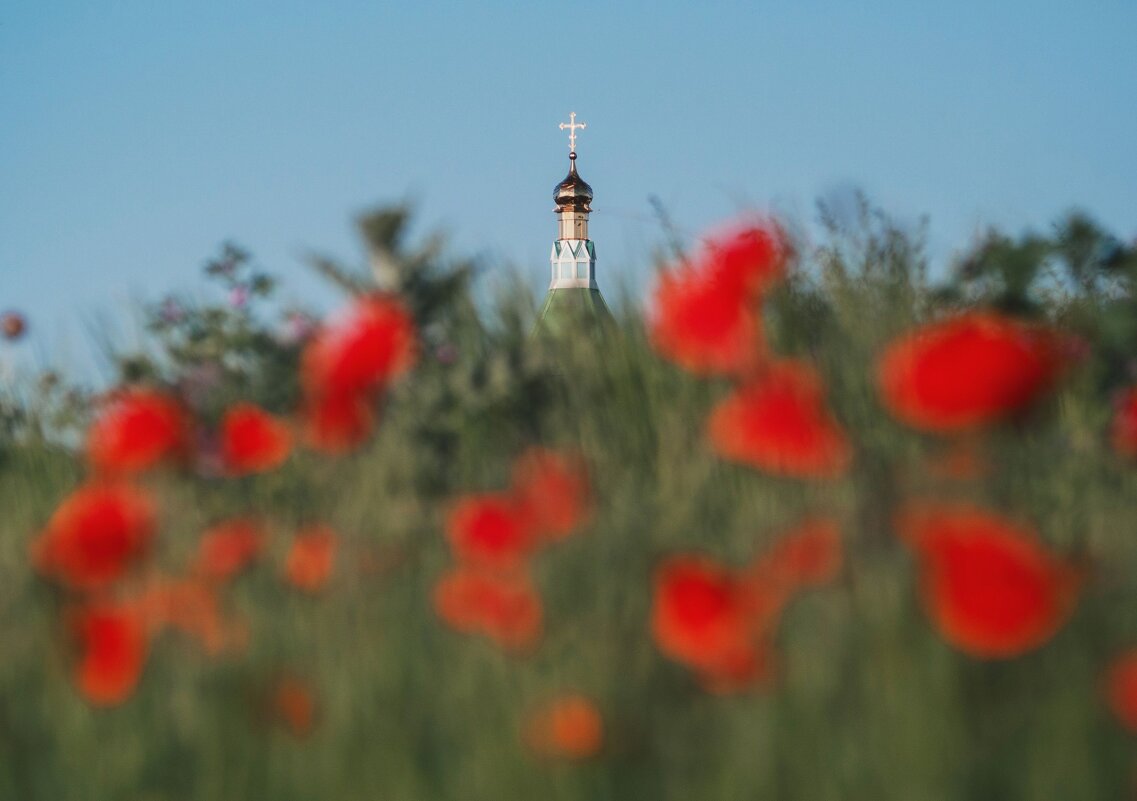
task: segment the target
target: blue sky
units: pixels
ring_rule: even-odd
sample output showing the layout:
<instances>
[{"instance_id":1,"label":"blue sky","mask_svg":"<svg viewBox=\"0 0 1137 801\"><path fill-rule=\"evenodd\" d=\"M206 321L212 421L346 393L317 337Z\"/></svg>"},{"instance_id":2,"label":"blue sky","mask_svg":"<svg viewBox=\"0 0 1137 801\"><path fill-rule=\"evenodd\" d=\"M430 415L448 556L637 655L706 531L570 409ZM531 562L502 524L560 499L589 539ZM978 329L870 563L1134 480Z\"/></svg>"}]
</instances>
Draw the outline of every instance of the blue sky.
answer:
<instances>
[{"instance_id":1,"label":"blue sky","mask_svg":"<svg viewBox=\"0 0 1137 801\"><path fill-rule=\"evenodd\" d=\"M901 218L930 215L932 252L941 264L985 224L1044 227L1068 207L1080 205L1123 236L1137 235L1137 3L1128 0L926 4L907 2L577 2L553 3L209 2L9 0L0 7L0 308L18 308L31 316L37 354L54 359L84 351L82 320L121 313L129 299L203 290L200 266L225 238L240 242L286 282L285 297L325 307L335 299L301 264L310 249L359 260L351 219L376 203L409 198L417 204L420 227L448 230L456 252L483 256L488 265L515 266L536 289L547 281L549 244L555 232L550 191L567 169L566 139L556 126L574 109L589 126L578 141L580 171L596 190L592 228L601 286L642 282L650 246L662 240L647 198L659 196L681 228L694 234L746 206L775 207L809 218L817 198L858 186Z\"/></svg>"}]
</instances>

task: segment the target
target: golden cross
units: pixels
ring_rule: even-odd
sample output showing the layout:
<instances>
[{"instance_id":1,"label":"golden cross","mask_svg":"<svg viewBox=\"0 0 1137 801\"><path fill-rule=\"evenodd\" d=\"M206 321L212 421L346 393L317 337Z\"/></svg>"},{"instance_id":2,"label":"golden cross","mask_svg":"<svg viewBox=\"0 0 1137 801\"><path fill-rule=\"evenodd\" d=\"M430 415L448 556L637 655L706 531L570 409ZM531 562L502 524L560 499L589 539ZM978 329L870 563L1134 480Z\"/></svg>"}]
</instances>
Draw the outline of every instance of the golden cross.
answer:
<instances>
[{"instance_id":1,"label":"golden cross","mask_svg":"<svg viewBox=\"0 0 1137 801\"><path fill-rule=\"evenodd\" d=\"M570 130L569 144L570 148L570 152L575 153L575 149L576 129L584 129L587 127L586 123L575 123L575 112L570 112L570 123L560 123L558 127L562 130L566 129Z\"/></svg>"}]
</instances>

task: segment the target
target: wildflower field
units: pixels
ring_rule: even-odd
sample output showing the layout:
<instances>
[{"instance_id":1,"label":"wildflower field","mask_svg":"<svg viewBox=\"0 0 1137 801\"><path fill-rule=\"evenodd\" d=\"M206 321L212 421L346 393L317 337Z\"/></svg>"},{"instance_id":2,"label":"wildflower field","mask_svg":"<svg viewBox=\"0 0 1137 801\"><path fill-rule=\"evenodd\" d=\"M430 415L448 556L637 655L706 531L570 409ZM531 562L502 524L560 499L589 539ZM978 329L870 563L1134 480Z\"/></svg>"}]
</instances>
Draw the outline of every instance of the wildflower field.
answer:
<instances>
[{"instance_id":1,"label":"wildflower field","mask_svg":"<svg viewBox=\"0 0 1137 801\"><path fill-rule=\"evenodd\" d=\"M206 267L220 288L216 304L166 298L148 309L145 347L114 350L115 386L96 395L55 374L3 387L0 405L0 798L25 799L782 799L1115 799L1137 794L1137 375L1137 250L1074 213L1043 234L986 236L947 275L929 280L919 237L864 202L851 220L822 215L825 237L813 244L772 220L742 218L666 254L644 300L620 303L614 325L554 336L534 330L534 299L520 289L477 301L474 266L448 256L435 240L407 242L405 210L383 210L360 220L371 266L313 265L344 290L343 307L324 319L274 303L274 280L232 245ZM9 314L3 333L16 348L25 322Z\"/></svg>"}]
</instances>

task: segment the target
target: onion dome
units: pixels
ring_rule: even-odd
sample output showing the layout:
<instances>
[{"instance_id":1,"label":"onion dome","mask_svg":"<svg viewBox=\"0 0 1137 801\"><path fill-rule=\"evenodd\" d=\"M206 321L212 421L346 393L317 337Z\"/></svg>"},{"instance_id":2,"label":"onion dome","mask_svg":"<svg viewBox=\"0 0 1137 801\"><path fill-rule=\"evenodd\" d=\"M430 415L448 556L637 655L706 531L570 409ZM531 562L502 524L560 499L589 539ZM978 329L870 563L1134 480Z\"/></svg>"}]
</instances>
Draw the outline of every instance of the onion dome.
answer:
<instances>
[{"instance_id":1,"label":"onion dome","mask_svg":"<svg viewBox=\"0 0 1137 801\"><path fill-rule=\"evenodd\" d=\"M570 169L568 175L556 187L554 191L554 198L558 212L573 211L590 212L590 203L593 197L592 188L577 173L575 164L576 156L575 152L570 152Z\"/></svg>"}]
</instances>

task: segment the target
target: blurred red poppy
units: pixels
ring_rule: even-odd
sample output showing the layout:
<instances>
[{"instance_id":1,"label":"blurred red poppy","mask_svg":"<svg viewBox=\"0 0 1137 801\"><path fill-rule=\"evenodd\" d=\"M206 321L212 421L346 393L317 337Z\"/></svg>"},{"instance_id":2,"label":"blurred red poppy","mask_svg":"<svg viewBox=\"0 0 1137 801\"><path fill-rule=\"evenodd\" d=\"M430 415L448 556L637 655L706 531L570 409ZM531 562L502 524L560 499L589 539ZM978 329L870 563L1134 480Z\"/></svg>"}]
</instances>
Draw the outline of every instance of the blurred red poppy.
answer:
<instances>
[{"instance_id":1,"label":"blurred red poppy","mask_svg":"<svg viewBox=\"0 0 1137 801\"><path fill-rule=\"evenodd\" d=\"M27 327L26 318L18 312L12 311L5 311L0 316L0 337L9 341L15 341L21 338L26 331Z\"/></svg>"},{"instance_id":2,"label":"blurred red poppy","mask_svg":"<svg viewBox=\"0 0 1137 801\"><path fill-rule=\"evenodd\" d=\"M765 350L759 314L753 303L734 287L691 269L685 269L662 274L654 295L648 323L649 335L653 346L661 355L696 375L737 374L752 369L763 357Z\"/></svg>"},{"instance_id":3,"label":"blurred red poppy","mask_svg":"<svg viewBox=\"0 0 1137 801\"><path fill-rule=\"evenodd\" d=\"M706 243L704 252L697 259L696 270L708 276L712 281L741 298L751 298L758 295L783 278L785 269L786 239L783 232L773 223L757 223L749 222L731 226L711 236Z\"/></svg>"},{"instance_id":4,"label":"blurred red poppy","mask_svg":"<svg viewBox=\"0 0 1137 801\"><path fill-rule=\"evenodd\" d=\"M1114 658L1107 670L1103 688L1107 705L1123 727L1133 733L1137 733L1137 649L1131 649Z\"/></svg>"},{"instance_id":5,"label":"blurred red poppy","mask_svg":"<svg viewBox=\"0 0 1137 801\"><path fill-rule=\"evenodd\" d=\"M915 329L889 344L878 361L878 380L884 404L893 415L910 426L929 432L953 432L986 425L1022 411L1053 386L1064 366L1062 341L1057 332L992 311L968 312Z\"/></svg>"},{"instance_id":6,"label":"blurred red poppy","mask_svg":"<svg viewBox=\"0 0 1137 801\"><path fill-rule=\"evenodd\" d=\"M245 569L260 556L267 540L267 534L262 524L255 519L239 517L220 522L204 532L199 543L196 565L196 573L205 578L222 581L230 579Z\"/></svg>"},{"instance_id":7,"label":"blurred red poppy","mask_svg":"<svg viewBox=\"0 0 1137 801\"><path fill-rule=\"evenodd\" d=\"M298 589L311 593L317 593L324 589L331 576L334 569L338 547L338 536L329 526L317 524L302 529L296 533L286 557L284 575L287 582Z\"/></svg>"},{"instance_id":8,"label":"blurred red poppy","mask_svg":"<svg viewBox=\"0 0 1137 801\"><path fill-rule=\"evenodd\" d=\"M574 693L559 696L531 712L526 721L523 732L523 738L528 747L539 756L575 760L584 759L595 755L600 751L603 741L603 720L595 702L586 696Z\"/></svg>"},{"instance_id":9,"label":"blurred red poppy","mask_svg":"<svg viewBox=\"0 0 1137 801\"><path fill-rule=\"evenodd\" d=\"M292 447L292 434L286 423L252 403L239 403L227 410L221 422L221 455L227 472L232 475L243 475L271 470L279 466L287 459Z\"/></svg>"},{"instance_id":10,"label":"blurred red poppy","mask_svg":"<svg viewBox=\"0 0 1137 801\"><path fill-rule=\"evenodd\" d=\"M230 647L242 645L245 635L239 626L231 625L224 620L216 587L196 577L176 578L158 576L152 578L137 600L153 633L168 627L198 641L208 654L215 655Z\"/></svg>"},{"instance_id":11,"label":"blurred red poppy","mask_svg":"<svg viewBox=\"0 0 1137 801\"><path fill-rule=\"evenodd\" d=\"M188 443L189 420L176 399L166 393L144 388L130 388L117 393L101 410L88 430L86 447L88 459L95 469L115 473L133 473L153 467L164 459L183 453Z\"/></svg>"},{"instance_id":12,"label":"blurred red poppy","mask_svg":"<svg viewBox=\"0 0 1137 801\"><path fill-rule=\"evenodd\" d=\"M340 319L322 327L305 347L301 361L301 379L306 392L313 397L354 395L376 391L410 367L416 359L416 331L413 317L399 299L388 295L373 295L355 301Z\"/></svg>"},{"instance_id":13,"label":"blurred red poppy","mask_svg":"<svg viewBox=\"0 0 1137 801\"><path fill-rule=\"evenodd\" d=\"M156 507L150 497L140 489L120 483L91 483L78 488L62 501L31 548L33 564L41 572L72 588L83 590L99 590L116 581L148 553L156 530Z\"/></svg>"},{"instance_id":14,"label":"blurred red poppy","mask_svg":"<svg viewBox=\"0 0 1137 801\"><path fill-rule=\"evenodd\" d=\"M1111 442L1114 449L1119 455L1128 458L1137 458L1137 387L1132 387L1125 390L1118 399L1115 408L1111 429Z\"/></svg>"},{"instance_id":15,"label":"blurred red poppy","mask_svg":"<svg viewBox=\"0 0 1137 801\"><path fill-rule=\"evenodd\" d=\"M652 632L658 646L666 655L689 666L712 673L749 648L752 632L743 584L733 571L699 555L678 555L670 558L660 565L655 574L652 620Z\"/></svg>"},{"instance_id":16,"label":"blurred red poppy","mask_svg":"<svg viewBox=\"0 0 1137 801\"><path fill-rule=\"evenodd\" d=\"M149 645L146 625L137 608L129 605L104 603L80 608L69 614L70 628L78 644L80 656L74 671L76 686L89 703L99 706L112 706L124 702L134 691L139 681L146 661Z\"/></svg>"},{"instance_id":17,"label":"blurred red poppy","mask_svg":"<svg viewBox=\"0 0 1137 801\"><path fill-rule=\"evenodd\" d=\"M304 441L310 448L331 455L343 454L361 445L371 434L375 424L375 414L373 402L369 397L356 393L344 393L306 399L301 410L301 422Z\"/></svg>"},{"instance_id":18,"label":"blurred red poppy","mask_svg":"<svg viewBox=\"0 0 1137 801\"><path fill-rule=\"evenodd\" d=\"M284 676L274 683L270 699L272 715L289 733L298 738L303 738L310 734L315 724L316 716L316 702L311 688L307 682L295 676Z\"/></svg>"},{"instance_id":19,"label":"blurred red poppy","mask_svg":"<svg viewBox=\"0 0 1137 801\"><path fill-rule=\"evenodd\" d=\"M927 611L940 634L951 644L972 656L989 659L1014 657L1040 646L1060 628L1074 608L1083 573L1056 555L1039 540L1035 532L988 511L970 505L926 503L912 506L896 517L897 532L914 547L921 560L921 592Z\"/></svg>"},{"instance_id":20,"label":"blurred red poppy","mask_svg":"<svg viewBox=\"0 0 1137 801\"><path fill-rule=\"evenodd\" d=\"M768 684L775 678L773 646L769 636L762 636L755 642L749 642L735 650L724 654L713 666L704 667L698 674L698 682L708 692L720 695L729 695L745 691L759 684Z\"/></svg>"},{"instance_id":21,"label":"blurred red poppy","mask_svg":"<svg viewBox=\"0 0 1137 801\"><path fill-rule=\"evenodd\" d=\"M839 522L830 518L817 517L806 519L787 532L758 560L756 572L765 578L783 583L794 589L824 584L833 580L839 572L842 560L842 549Z\"/></svg>"},{"instance_id":22,"label":"blurred red poppy","mask_svg":"<svg viewBox=\"0 0 1137 801\"><path fill-rule=\"evenodd\" d=\"M591 502L587 473L582 461L576 457L541 448L531 448L516 459L513 471L513 491L521 515L532 529L553 540L562 539L580 526L590 513Z\"/></svg>"},{"instance_id":23,"label":"blurred red poppy","mask_svg":"<svg viewBox=\"0 0 1137 801\"><path fill-rule=\"evenodd\" d=\"M533 645L540 638L543 612L540 598L527 575L520 572L508 574L488 574L466 567L458 567L447 572L440 577L434 588L433 601L436 613L450 627L459 632L484 635L502 647L513 650L525 649Z\"/></svg>"},{"instance_id":24,"label":"blurred red poppy","mask_svg":"<svg viewBox=\"0 0 1137 801\"><path fill-rule=\"evenodd\" d=\"M447 517L446 532L452 551L459 561L475 567L493 570L510 571L522 566L536 544L535 533L528 519L512 496L504 493L486 493L464 496L454 503Z\"/></svg>"},{"instance_id":25,"label":"blurred red poppy","mask_svg":"<svg viewBox=\"0 0 1137 801\"><path fill-rule=\"evenodd\" d=\"M711 445L722 458L742 463L776 475L798 478L832 478L842 475L851 463L852 451L848 438L826 407L821 381L813 368L801 361L782 361L773 364L717 404L712 412L707 429Z\"/></svg>"}]
</instances>

